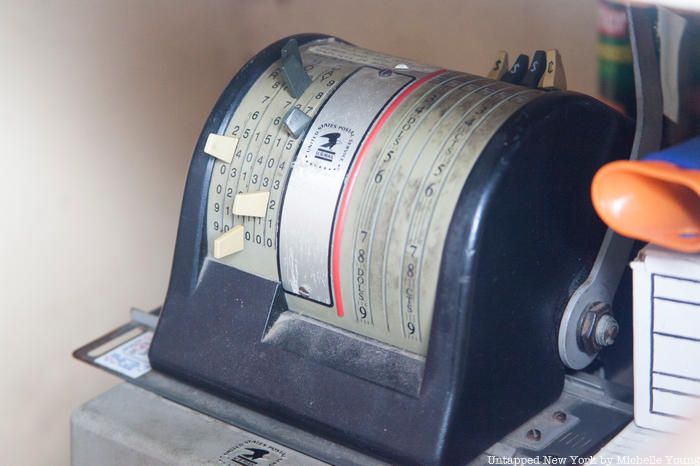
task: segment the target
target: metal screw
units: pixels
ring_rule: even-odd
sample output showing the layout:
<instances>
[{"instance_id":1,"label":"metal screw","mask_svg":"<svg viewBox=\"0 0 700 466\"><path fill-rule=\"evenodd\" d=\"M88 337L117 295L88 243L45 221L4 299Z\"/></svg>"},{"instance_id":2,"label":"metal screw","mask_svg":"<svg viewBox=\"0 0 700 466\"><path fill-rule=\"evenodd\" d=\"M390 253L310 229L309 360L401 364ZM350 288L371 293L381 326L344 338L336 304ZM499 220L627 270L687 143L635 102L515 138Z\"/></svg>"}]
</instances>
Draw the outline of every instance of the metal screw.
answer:
<instances>
[{"instance_id":1,"label":"metal screw","mask_svg":"<svg viewBox=\"0 0 700 466\"><path fill-rule=\"evenodd\" d=\"M607 347L613 344L619 332L619 324L613 316L609 314L604 314L598 321L595 328L595 342L602 347Z\"/></svg>"},{"instance_id":2,"label":"metal screw","mask_svg":"<svg viewBox=\"0 0 700 466\"><path fill-rule=\"evenodd\" d=\"M556 421L562 423L566 422L567 418L567 414L561 411L557 411L552 414L552 418Z\"/></svg>"},{"instance_id":3,"label":"metal screw","mask_svg":"<svg viewBox=\"0 0 700 466\"><path fill-rule=\"evenodd\" d=\"M619 325L612 314L612 310L607 303L596 302L589 305L586 310L582 315L578 325L578 329L577 342L580 349L590 355L595 355L604 348L613 344L619 332Z\"/></svg>"},{"instance_id":4,"label":"metal screw","mask_svg":"<svg viewBox=\"0 0 700 466\"><path fill-rule=\"evenodd\" d=\"M526 436L529 440L537 441L541 440L542 435L540 430L538 429L531 429L527 431Z\"/></svg>"},{"instance_id":5,"label":"metal screw","mask_svg":"<svg viewBox=\"0 0 700 466\"><path fill-rule=\"evenodd\" d=\"M378 72L378 73L380 77L388 77L392 75L393 74L392 70L388 69L383 69Z\"/></svg>"}]
</instances>

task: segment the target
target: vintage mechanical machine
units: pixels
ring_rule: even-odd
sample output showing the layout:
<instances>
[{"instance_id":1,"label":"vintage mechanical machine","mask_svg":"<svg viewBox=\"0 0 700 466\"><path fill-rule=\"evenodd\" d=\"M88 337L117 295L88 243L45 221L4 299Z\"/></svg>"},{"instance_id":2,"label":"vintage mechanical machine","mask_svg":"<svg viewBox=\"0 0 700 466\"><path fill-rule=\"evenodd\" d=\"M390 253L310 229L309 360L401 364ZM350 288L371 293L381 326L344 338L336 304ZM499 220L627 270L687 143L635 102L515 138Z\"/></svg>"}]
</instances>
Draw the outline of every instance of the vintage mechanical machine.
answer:
<instances>
[{"instance_id":1,"label":"vintage mechanical machine","mask_svg":"<svg viewBox=\"0 0 700 466\"><path fill-rule=\"evenodd\" d=\"M308 456L297 461L265 447L257 453L230 452L218 459L225 464L277 464L281 462L351 464L454 465L483 460L486 451L507 451L514 456L587 454L599 446L630 420L629 390L614 381L631 363L611 350L607 366L595 357L617 338L626 339L625 314L614 316L613 298L631 247L607 231L592 209L589 191L593 175L604 163L639 152L640 134L633 152L634 124L592 97L566 91L561 59L555 49L518 57L510 68L502 54L488 78L442 69L359 48L335 37L301 34L276 42L252 58L233 79L212 110L195 149L186 184L169 289L162 309L153 314L136 313L133 322L77 352L78 357L108 368L144 388L251 433L262 446L273 442ZM149 334L155 326L148 356L153 370L143 375L126 374L93 350L118 334L137 328Z\"/></svg>"}]
</instances>

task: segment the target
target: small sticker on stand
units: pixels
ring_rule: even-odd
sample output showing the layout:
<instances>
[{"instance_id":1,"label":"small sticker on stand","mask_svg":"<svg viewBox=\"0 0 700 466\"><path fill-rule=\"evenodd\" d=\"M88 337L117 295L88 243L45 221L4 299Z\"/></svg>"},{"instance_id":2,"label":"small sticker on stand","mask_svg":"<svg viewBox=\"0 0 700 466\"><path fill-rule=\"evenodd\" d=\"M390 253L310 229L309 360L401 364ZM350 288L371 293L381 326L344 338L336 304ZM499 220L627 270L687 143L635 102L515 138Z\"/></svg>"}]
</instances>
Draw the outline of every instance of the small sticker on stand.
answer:
<instances>
[{"instance_id":1,"label":"small sticker on stand","mask_svg":"<svg viewBox=\"0 0 700 466\"><path fill-rule=\"evenodd\" d=\"M148 352L154 332L146 332L140 335L96 358L94 362L106 368L124 375L130 378L137 378L151 370L151 368L148 357Z\"/></svg>"},{"instance_id":2,"label":"small sticker on stand","mask_svg":"<svg viewBox=\"0 0 700 466\"><path fill-rule=\"evenodd\" d=\"M286 458L285 451L260 441L254 440L249 440L229 450L219 457L219 463L225 465L258 466L271 466L279 464Z\"/></svg>"}]
</instances>

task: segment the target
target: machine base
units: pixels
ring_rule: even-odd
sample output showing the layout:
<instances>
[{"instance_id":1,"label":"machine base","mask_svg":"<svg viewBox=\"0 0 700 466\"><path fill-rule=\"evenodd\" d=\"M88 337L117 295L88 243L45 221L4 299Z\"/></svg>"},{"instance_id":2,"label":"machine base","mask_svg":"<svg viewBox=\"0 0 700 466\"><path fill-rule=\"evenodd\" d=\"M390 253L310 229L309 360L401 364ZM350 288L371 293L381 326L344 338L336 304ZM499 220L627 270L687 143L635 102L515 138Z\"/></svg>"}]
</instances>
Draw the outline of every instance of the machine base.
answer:
<instances>
[{"instance_id":1,"label":"machine base","mask_svg":"<svg viewBox=\"0 0 700 466\"><path fill-rule=\"evenodd\" d=\"M139 375L131 365L125 364L127 371L104 364L104 356L110 354L128 358L145 358L149 345L133 345L152 331L157 321L158 310L148 313L133 309L130 322L74 352L76 358L121 377L130 383L117 386L76 410L72 418L72 460L74 465L101 464L226 464L249 466L278 464L301 465L328 464L341 465L383 465L387 463L292 426L169 377L146 367L145 372ZM502 439L469 464L494 464L515 457L560 458L591 456L632 420L631 389L609 383L592 374L576 373L567 376L563 393L558 400ZM262 450L269 451L268 458L237 458L241 455L263 454ZM122 337L132 335L125 343ZM247 447L259 449L247 451Z\"/></svg>"}]
</instances>

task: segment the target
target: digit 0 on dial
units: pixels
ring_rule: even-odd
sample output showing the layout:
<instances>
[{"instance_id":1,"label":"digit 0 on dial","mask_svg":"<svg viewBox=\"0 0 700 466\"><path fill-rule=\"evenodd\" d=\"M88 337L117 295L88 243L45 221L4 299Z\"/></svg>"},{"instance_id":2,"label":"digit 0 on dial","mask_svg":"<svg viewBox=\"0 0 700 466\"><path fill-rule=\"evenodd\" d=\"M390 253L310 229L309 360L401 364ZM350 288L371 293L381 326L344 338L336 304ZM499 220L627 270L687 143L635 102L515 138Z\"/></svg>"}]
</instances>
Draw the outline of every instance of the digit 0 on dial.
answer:
<instances>
[{"instance_id":1,"label":"digit 0 on dial","mask_svg":"<svg viewBox=\"0 0 700 466\"><path fill-rule=\"evenodd\" d=\"M590 205L588 191L593 174L602 164L629 153L631 123L595 99L571 92L544 89L447 70L365 50L330 37L305 35L277 42L255 56L238 73L215 106L196 147L188 175L170 285L150 352L152 367L394 464L462 464L559 397L565 376L554 339L565 304L593 264L605 230Z\"/></svg>"}]
</instances>

